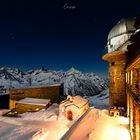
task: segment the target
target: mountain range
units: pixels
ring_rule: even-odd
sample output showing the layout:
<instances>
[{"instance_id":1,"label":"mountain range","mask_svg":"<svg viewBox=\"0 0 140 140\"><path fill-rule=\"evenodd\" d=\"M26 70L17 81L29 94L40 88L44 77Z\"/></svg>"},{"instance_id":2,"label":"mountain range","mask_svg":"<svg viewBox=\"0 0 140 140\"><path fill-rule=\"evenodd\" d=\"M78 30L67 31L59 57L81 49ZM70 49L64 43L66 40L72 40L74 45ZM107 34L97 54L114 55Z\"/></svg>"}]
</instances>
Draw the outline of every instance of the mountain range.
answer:
<instances>
[{"instance_id":1,"label":"mountain range","mask_svg":"<svg viewBox=\"0 0 140 140\"><path fill-rule=\"evenodd\" d=\"M67 95L80 95L85 97L86 96L91 96L96 95L100 93L104 90L108 88L108 80L103 78L99 76L94 73L83 73L78 70L77 70L74 68L73 67L67 71L61 71L63 70L58 71L52 70L48 70L44 68L36 69L37 70L22 71L16 68L2 67L0 69L0 93L1 93L7 89L12 88L17 88L34 86L38 86L54 84L63 83L64 85L64 94Z\"/></svg>"}]
</instances>

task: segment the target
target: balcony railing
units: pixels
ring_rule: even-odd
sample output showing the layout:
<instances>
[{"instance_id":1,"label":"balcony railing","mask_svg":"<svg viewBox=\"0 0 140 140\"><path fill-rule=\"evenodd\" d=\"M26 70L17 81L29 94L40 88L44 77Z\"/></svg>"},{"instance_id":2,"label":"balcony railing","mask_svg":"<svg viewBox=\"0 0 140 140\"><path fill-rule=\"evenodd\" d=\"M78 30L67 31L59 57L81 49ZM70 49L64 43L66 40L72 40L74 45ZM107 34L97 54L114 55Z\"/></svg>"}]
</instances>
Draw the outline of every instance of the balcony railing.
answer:
<instances>
[{"instance_id":1,"label":"balcony railing","mask_svg":"<svg viewBox=\"0 0 140 140\"><path fill-rule=\"evenodd\" d=\"M140 105L140 96L136 95L129 87L130 86L126 85L127 89L128 90L130 94L136 102Z\"/></svg>"}]
</instances>

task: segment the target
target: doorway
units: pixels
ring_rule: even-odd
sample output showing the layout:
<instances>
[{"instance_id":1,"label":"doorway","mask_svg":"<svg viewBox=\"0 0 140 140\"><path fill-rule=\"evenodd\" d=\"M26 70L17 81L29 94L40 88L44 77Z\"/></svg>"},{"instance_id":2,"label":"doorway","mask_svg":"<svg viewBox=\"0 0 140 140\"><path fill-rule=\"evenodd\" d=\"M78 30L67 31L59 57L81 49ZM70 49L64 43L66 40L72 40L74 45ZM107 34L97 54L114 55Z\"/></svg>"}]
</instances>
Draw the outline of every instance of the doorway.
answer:
<instances>
[{"instance_id":1,"label":"doorway","mask_svg":"<svg viewBox=\"0 0 140 140\"><path fill-rule=\"evenodd\" d=\"M73 120L73 114L71 110L68 110L67 113L67 119L71 121Z\"/></svg>"}]
</instances>

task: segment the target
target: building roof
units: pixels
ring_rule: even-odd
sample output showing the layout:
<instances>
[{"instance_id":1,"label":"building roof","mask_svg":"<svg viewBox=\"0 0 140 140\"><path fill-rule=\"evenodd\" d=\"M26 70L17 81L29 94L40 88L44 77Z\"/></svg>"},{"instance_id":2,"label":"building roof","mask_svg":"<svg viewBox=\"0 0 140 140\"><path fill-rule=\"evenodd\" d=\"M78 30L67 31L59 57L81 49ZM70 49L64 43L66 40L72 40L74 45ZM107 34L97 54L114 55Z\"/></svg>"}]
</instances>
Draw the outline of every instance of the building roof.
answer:
<instances>
[{"instance_id":1,"label":"building roof","mask_svg":"<svg viewBox=\"0 0 140 140\"><path fill-rule=\"evenodd\" d=\"M85 99L80 96L74 96L73 95L72 100L67 99L65 102L61 102L64 103L65 107L68 106L73 105L79 108L80 108L89 102L88 101L88 100Z\"/></svg>"},{"instance_id":2,"label":"building roof","mask_svg":"<svg viewBox=\"0 0 140 140\"><path fill-rule=\"evenodd\" d=\"M114 37L121 35L125 33L131 33L132 32L133 33L136 29L134 25L135 23L135 19L134 18L132 19L123 19L118 22L111 30L109 33L108 38L108 40L112 39Z\"/></svg>"},{"instance_id":3,"label":"building roof","mask_svg":"<svg viewBox=\"0 0 140 140\"><path fill-rule=\"evenodd\" d=\"M58 84L50 84L46 85L48 84L44 85L40 85L36 86L35 84L35 86L23 87L14 88L10 89L10 91L19 90L32 89L37 88L35 89L40 88L54 87L59 87L63 84L59 83L56 83Z\"/></svg>"},{"instance_id":4,"label":"building roof","mask_svg":"<svg viewBox=\"0 0 140 140\"><path fill-rule=\"evenodd\" d=\"M88 101L80 96L74 96L73 99L73 103L76 105L80 108L88 102Z\"/></svg>"},{"instance_id":5,"label":"building roof","mask_svg":"<svg viewBox=\"0 0 140 140\"><path fill-rule=\"evenodd\" d=\"M17 102L17 103L26 104L38 105L45 106L50 102L50 99L45 99L31 98L26 98L22 99L18 101Z\"/></svg>"}]
</instances>

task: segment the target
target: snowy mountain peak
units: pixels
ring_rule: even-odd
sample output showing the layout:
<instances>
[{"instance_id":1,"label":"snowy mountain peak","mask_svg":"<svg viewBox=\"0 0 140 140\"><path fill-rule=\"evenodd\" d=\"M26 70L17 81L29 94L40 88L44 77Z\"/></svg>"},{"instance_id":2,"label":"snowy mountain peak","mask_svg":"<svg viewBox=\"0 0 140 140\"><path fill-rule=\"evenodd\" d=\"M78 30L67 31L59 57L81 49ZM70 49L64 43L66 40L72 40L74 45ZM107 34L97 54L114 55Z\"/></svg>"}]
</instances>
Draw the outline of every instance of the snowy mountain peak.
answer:
<instances>
[{"instance_id":1,"label":"snowy mountain peak","mask_svg":"<svg viewBox=\"0 0 140 140\"><path fill-rule=\"evenodd\" d=\"M48 70L46 68L42 67L41 68L37 70L42 71L46 71L47 73Z\"/></svg>"},{"instance_id":2,"label":"snowy mountain peak","mask_svg":"<svg viewBox=\"0 0 140 140\"><path fill-rule=\"evenodd\" d=\"M72 67L65 73L70 74L76 74L81 73L81 72L73 67Z\"/></svg>"},{"instance_id":3,"label":"snowy mountain peak","mask_svg":"<svg viewBox=\"0 0 140 140\"><path fill-rule=\"evenodd\" d=\"M14 68L9 68L3 67L5 68L0 68L0 86L4 86L6 88L17 88L22 87L37 86L48 85L52 84L63 83L64 85L64 94L67 95L72 95L91 96L97 94L98 94L105 89L108 88L108 82L102 78L93 73L83 73L76 69L72 67L67 71L66 72L62 71L56 71L43 69L31 70L27 72L23 72L18 69Z\"/></svg>"},{"instance_id":4,"label":"snowy mountain peak","mask_svg":"<svg viewBox=\"0 0 140 140\"><path fill-rule=\"evenodd\" d=\"M17 68L4 67L0 67L0 71L8 72L11 73L11 72L17 74L22 73L23 74L25 73Z\"/></svg>"}]
</instances>

